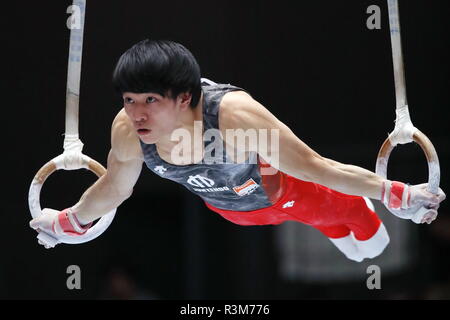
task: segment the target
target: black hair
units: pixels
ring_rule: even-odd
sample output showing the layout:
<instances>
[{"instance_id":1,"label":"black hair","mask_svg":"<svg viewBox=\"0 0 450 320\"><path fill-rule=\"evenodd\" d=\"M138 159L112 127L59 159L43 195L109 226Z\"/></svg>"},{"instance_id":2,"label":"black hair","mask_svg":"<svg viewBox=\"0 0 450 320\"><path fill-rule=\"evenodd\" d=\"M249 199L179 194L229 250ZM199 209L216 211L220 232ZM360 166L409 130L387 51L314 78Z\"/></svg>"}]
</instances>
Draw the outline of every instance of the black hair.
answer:
<instances>
[{"instance_id":1,"label":"black hair","mask_svg":"<svg viewBox=\"0 0 450 320\"><path fill-rule=\"evenodd\" d=\"M123 53L118 62L113 73L113 85L115 89L120 95L124 92L142 93L153 92L174 99L181 93L188 92L192 94L190 106L195 107L200 99L201 89L201 77L200 68L196 60L190 51L180 44L172 41L164 40L154 40L146 39L134 45L124 53Z\"/></svg>"}]
</instances>

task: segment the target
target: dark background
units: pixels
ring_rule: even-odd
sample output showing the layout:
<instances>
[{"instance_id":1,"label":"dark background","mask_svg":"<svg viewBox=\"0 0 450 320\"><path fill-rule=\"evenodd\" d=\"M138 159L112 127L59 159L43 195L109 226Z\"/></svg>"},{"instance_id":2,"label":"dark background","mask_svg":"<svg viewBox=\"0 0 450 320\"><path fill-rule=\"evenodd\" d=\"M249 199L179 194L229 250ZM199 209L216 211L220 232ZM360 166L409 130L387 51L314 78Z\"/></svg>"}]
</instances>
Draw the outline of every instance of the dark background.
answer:
<instances>
[{"instance_id":1,"label":"dark background","mask_svg":"<svg viewBox=\"0 0 450 320\"><path fill-rule=\"evenodd\" d=\"M2 9L2 22L7 33L2 37L2 75L3 187L1 215L0 299L99 299L103 298L208 299L333 299L450 298L449 258L450 230L448 200L441 205L439 218L432 224L415 227L419 241L408 249L419 255L415 263L383 280L383 290L368 291L364 280L315 284L281 278L279 270L278 248L274 239L278 226L244 227L234 225L204 207L200 200L172 182L161 179L144 169L133 196L121 206L110 228L96 240L82 245L58 245L54 250L46 250L37 244L35 232L29 228L28 189L34 175L42 165L62 152L65 110L65 96L69 34L66 9L71 0L47 2L10 2L8 9ZM136 42L146 38L175 40L189 48L198 60L204 77L245 88L311 147L325 157L373 170L379 147L394 127L395 98L386 1L136 1L91 1L87 5L83 57L80 110L80 136L85 145L83 152L105 165L110 143L111 122L120 108L120 102L112 91L111 75L116 62L122 53ZM403 1L400 10L408 98L413 124L430 138L439 154L441 167L441 186L448 194L449 128L449 1ZM74 204L95 178L86 171L57 171L45 184L41 194L41 206L62 209ZM389 164L389 178L414 184L427 181L426 159L415 144L396 147ZM66 267L78 264L82 271L82 290L66 289ZM381 30L368 30L366 8L373 3L381 8Z\"/></svg>"}]
</instances>

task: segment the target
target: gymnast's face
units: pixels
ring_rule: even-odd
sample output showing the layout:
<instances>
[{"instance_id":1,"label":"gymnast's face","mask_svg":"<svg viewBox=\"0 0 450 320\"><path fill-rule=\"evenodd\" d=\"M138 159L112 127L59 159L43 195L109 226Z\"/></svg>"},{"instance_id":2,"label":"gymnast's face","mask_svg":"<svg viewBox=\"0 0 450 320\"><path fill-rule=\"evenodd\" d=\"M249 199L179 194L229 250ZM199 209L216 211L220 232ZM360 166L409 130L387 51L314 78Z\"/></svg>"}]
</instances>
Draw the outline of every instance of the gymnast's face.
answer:
<instances>
[{"instance_id":1,"label":"gymnast's face","mask_svg":"<svg viewBox=\"0 0 450 320\"><path fill-rule=\"evenodd\" d=\"M182 98L178 97L172 100L169 96L164 97L156 93L139 93L123 92L123 98L124 108L127 115L133 123L135 130L141 141L148 144L153 144L164 139L170 138L170 136L174 130L181 126L182 117L182 113L186 108Z\"/></svg>"}]
</instances>

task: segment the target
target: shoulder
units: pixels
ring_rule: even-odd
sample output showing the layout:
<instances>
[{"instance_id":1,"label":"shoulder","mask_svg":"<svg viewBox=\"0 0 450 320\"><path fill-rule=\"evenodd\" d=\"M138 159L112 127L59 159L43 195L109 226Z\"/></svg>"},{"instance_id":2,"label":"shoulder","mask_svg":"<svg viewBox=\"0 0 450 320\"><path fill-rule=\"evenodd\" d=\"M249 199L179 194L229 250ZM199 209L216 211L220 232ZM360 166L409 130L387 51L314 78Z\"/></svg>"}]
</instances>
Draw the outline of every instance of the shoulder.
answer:
<instances>
[{"instance_id":1,"label":"shoulder","mask_svg":"<svg viewBox=\"0 0 450 320\"><path fill-rule=\"evenodd\" d=\"M251 96L251 95L244 91L240 90L238 91L232 91L225 93L220 103L220 111L228 111L232 110L236 111L240 106L243 106L251 104L256 102Z\"/></svg>"},{"instance_id":2,"label":"shoulder","mask_svg":"<svg viewBox=\"0 0 450 320\"><path fill-rule=\"evenodd\" d=\"M139 138L136 133L132 124L128 117L122 109L116 116L113 122L111 132L111 150L119 161L125 161L137 159L143 159L142 149L140 148Z\"/></svg>"},{"instance_id":3,"label":"shoulder","mask_svg":"<svg viewBox=\"0 0 450 320\"><path fill-rule=\"evenodd\" d=\"M235 128L238 124L243 122L244 118L249 117L251 113L256 111L258 107L257 104L258 104L247 92L243 91L232 91L225 94L222 99L220 103L219 110L219 122L221 128Z\"/></svg>"},{"instance_id":4,"label":"shoulder","mask_svg":"<svg viewBox=\"0 0 450 320\"><path fill-rule=\"evenodd\" d=\"M220 128L223 130L228 129L243 128L243 129L256 126L264 120L274 120L273 115L261 104L257 101L249 94L244 91L232 91L225 94L220 104L219 119Z\"/></svg>"}]
</instances>

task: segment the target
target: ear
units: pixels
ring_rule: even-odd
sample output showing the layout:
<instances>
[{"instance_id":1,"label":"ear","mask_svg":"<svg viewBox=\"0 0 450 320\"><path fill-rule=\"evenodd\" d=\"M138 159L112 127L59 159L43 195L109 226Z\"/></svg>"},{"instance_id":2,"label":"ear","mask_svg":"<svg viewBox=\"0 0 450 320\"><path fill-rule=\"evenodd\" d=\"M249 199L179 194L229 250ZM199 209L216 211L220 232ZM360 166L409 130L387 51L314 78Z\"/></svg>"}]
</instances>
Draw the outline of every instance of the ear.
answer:
<instances>
[{"instance_id":1,"label":"ear","mask_svg":"<svg viewBox=\"0 0 450 320\"><path fill-rule=\"evenodd\" d=\"M181 109L186 109L190 107L190 105L192 98L192 94L187 92L183 93L182 92L179 96L180 101L181 105Z\"/></svg>"}]
</instances>

